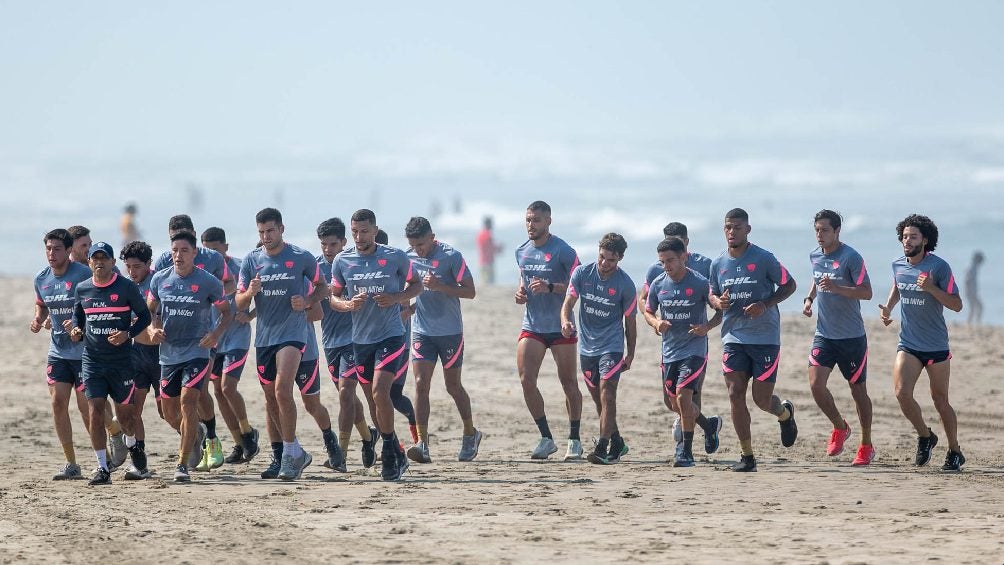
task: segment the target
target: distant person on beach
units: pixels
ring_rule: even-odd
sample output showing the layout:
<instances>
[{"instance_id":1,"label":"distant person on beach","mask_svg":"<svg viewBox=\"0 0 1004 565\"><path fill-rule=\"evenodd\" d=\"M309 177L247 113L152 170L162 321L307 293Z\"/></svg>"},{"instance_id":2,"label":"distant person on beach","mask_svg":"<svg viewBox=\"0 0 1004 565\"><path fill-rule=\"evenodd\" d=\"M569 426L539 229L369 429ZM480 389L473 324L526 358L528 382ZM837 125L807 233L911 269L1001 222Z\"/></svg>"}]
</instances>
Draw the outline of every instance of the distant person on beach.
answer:
<instances>
[{"instance_id":1,"label":"distant person on beach","mask_svg":"<svg viewBox=\"0 0 1004 565\"><path fill-rule=\"evenodd\" d=\"M980 325L982 321L983 304L978 289L978 283L979 271L985 259L984 254L980 251L976 251L973 255L971 263L966 272L964 282L966 291L965 296L969 303L969 313L967 317L967 322L970 326L975 325Z\"/></svg>"},{"instance_id":2,"label":"distant person on beach","mask_svg":"<svg viewBox=\"0 0 1004 565\"><path fill-rule=\"evenodd\" d=\"M892 262L894 281L886 304L879 305L881 319L886 326L892 324L891 311L899 302L901 315L900 336L893 371L894 387L902 412L919 433L915 464L920 467L928 463L939 438L925 423L920 406L914 398L914 390L922 371L926 370L929 377L932 400L940 416L950 446L942 470L957 473L965 462L957 437L957 416L949 401L950 361L952 356L949 345L949 336L944 316L945 306L958 313L964 306L948 262L931 253L936 249L939 233L936 224L926 216L912 214L897 225L896 230L905 255Z\"/></svg>"},{"instance_id":3,"label":"distant person on beach","mask_svg":"<svg viewBox=\"0 0 1004 565\"><path fill-rule=\"evenodd\" d=\"M142 239L136 223L136 216L138 211L137 207L134 203L130 203L125 206L120 222L120 228L122 239L122 244L123 248L130 243Z\"/></svg>"},{"instance_id":4,"label":"distant person on beach","mask_svg":"<svg viewBox=\"0 0 1004 565\"><path fill-rule=\"evenodd\" d=\"M485 216L483 222L483 227L477 236L476 241L479 253L479 272L482 284L491 285L495 285L495 271L494 264L496 255L502 251L503 246L496 243L493 234L493 221L491 216Z\"/></svg>"},{"instance_id":5,"label":"distant person on beach","mask_svg":"<svg viewBox=\"0 0 1004 565\"><path fill-rule=\"evenodd\" d=\"M811 391L818 406L834 426L827 447L827 455L835 456L841 453L845 442L851 435L851 428L838 409L827 386L828 377L836 365L847 382L856 406L861 428L861 442L852 465L868 465L874 458L876 453L871 441L872 405L866 388L868 347L867 338L861 314L860 301L872 299L872 289L864 261L860 254L840 240L841 216L834 211L823 209L814 216L814 230L819 247L809 254L813 282L807 297L803 301L803 315L812 317L814 303L818 305L817 325L810 351L808 372Z\"/></svg>"}]
</instances>

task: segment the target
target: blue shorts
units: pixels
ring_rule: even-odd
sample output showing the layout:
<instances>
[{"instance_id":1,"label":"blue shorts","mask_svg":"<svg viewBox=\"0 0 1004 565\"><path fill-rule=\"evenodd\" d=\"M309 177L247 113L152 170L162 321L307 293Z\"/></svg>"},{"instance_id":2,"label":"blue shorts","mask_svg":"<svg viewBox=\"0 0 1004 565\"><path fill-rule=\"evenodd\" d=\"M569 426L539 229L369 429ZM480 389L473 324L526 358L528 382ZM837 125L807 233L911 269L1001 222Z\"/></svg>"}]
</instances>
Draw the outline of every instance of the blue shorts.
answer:
<instances>
[{"instance_id":1,"label":"blue shorts","mask_svg":"<svg viewBox=\"0 0 1004 565\"><path fill-rule=\"evenodd\" d=\"M928 366L950 360L952 357L950 350L929 352L923 352L914 350L901 345L897 349L913 356L919 360L924 366Z\"/></svg>"},{"instance_id":2,"label":"blue shorts","mask_svg":"<svg viewBox=\"0 0 1004 565\"><path fill-rule=\"evenodd\" d=\"M303 342L293 342L291 341L269 346L256 348L256 362L258 375L259 379L262 384L271 384L275 380L277 372L276 356L279 351L287 347L293 347L300 351L302 355L307 345Z\"/></svg>"},{"instance_id":3,"label":"blue shorts","mask_svg":"<svg viewBox=\"0 0 1004 565\"><path fill-rule=\"evenodd\" d=\"M412 339L412 361L425 361L435 363L438 357L444 369L448 369L452 367L461 367L463 362L464 341L463 334L459 334L444 336L430 336L414 332Z\"/></svg>"},{"instance_id":4,"label":"blue shorts","mask_svg":"<svg viewBox=\"0 0 1004 565\"><path fill-rule=\"evenodd\" d=\"M296 374L295 381L302 395L315 395L320 393L320 380L318 379L319 365L319 359L301 361Z\"/></svg>"},{"instance_id":5,"label":"blue shorts","mask_svg":"<svg viewBox=\"0 0 1004 565\"><path fill-rule=\"evenodd\" d=\"M212 365L208 358L197 358L182 363L162 366L161 371L161 398L175 398L180 396L183 387L190 389L203 390Z\"/></svg>"},{"instance_id":6,"label":"blue shorts","mask_svg":"<svg viewBox=\"0 0 1004 565\"><path fill-rule=\"evenodd\" d=\"M707 356L691 356L684 359L661 363L662 379L665 393L671 397L676 397L681 389L690 389L696 394L700 392L703 383L707 365Z\"/></svg>"},{"instance_id":7,"label":"blue shorts","mask_svg":"<svg viewBox=\"0 0 1004 565\"><path fill-rule=\"evenodd\" d=\"M211 373L211 380L217 380L224 376L239 380L242 374L249 352L247 349L230 350L224 353L217 353L213 358L213 365Z\"/></svg>"},{"instance_id":8,"label":"blue shorts","mask_svg":"<svg viewBox=\"0 0 1004 565\"><path fill-rule=\"evenodd\" d=\"M749 344L727 343L723 345L723 373L727 375L734 372L747 373L747 378L751 377L762 382L775 382L780 354L780 346L769 344Z\"/></svg>"},{"instance_id":9,"label":"blue shorts","mask_svg":"<svg viewBox=\"0 0 1004 565\"><path fill-rule=\"evenodd\" d=\"M607 353L597 356L590 356L580 355L580 363L582 376L588 387L595 389L600 385L601 380L605 381L608 380L619 381L622 372L623 364L623 352L615 352L613 353Z\"/></svg>"},{"instance_id":10,"label":"blue shorts","mask_svg":"<svg viewBox=\"0 0 1004 565\"><path fill-rule=\"evenodd\" d=\"M91 363L84 361L82 365L82 379L86 398L91 399L104 398L110 396L115 403L126 404L131 402L136 388L133 379L133 369L130 362L123 366L110 365L106 363Z\"/></svg>"},{"instance_id":11,"label":"blue shorts","mask_svg":"<svg viewBox=\"0 0 1004 565\"><path fill-rule=\"evenodd\" d=\"M404 342L403 336L394 336L373 344L353 344L357 366L357 379L364 384L372 383L375 371L392 372L395 376L395 380L400 379L406 375L408 360L407 346Z\"/></svg>"},{"instance_id":12,"label":"blue shorts","mask_svg":"<svg viewBox=\"0 0 1004 565\"><path fill-rule=\"evenodd\" d=\"M82 360L69 360L50 356L47 358L46 377L47 383L50 387L56 383L65 383L70 384L77 390L83 391L82 372Z\"/></svg>"},{"instance_id":13,"label":"blue shorts","mask_svg":"<svg viewBox=\"0 0 1004 565\"><path fill-rule=\"evenodd\" d=\"M159 395L159 386L161 375L161 365L147 362L134 359L133 369L134 371L134 381L136 388L146 390L153 388L156 394Z\"/></svg>"},{"instance_id":14,"label":"blue shorts","mask_svg":"<svg viewBox=\"0 0 1004 565\"><path fill-rule=\"evenodd\" d=\"M357 369L353 345L351 343L334 348L325 348L324 352L328 367L329 373L333 382L337 384L340 378L348 378L355 379L357 376Z\"/></svg>"},{"instance_id":15,"label":"blue shorts","mask_svg":"<svg viewBox=\"0 0 1004 565\"><path fill-rule=\"evenodd\" d=\"M809 366L819 366L831 369L835 366L838 366L843 376L849 383L854 384L866 381L868 349L867 336L862 336L857 338L841 339L830 339L816 335L813 340L809 358Z\"/></svg>"}]
</instances>

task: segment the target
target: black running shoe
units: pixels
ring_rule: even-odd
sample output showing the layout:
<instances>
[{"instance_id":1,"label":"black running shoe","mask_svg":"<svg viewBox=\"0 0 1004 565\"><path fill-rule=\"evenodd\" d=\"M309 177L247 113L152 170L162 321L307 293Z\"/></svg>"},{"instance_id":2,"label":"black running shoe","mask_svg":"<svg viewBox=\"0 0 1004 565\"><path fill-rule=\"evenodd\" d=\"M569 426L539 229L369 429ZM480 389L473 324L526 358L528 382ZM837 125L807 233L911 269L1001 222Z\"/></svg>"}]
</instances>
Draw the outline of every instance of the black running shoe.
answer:
<instances>
[{"instance_id":1,"label":"black running shoe","mask_svg":"<svg viewBox=\"0 0 1004 565\"><path fill-rule=\"evenodd\" d=\"M959 472L964 464L966 460L962 453L957 451L950 450L947 453L944 465L942 466L942 470L948 472Z\"/></svg>"},{"instance_id":2,"label":"black running shoe","mask_svg":"<svg viewBox=\"0 0 1004 565\"><path fill-rule=\"evenodd\" d=\"M614 463L619 461L621 456L627 452L624 450L625 444L623 437L618 436L610 438L609 448L608 452L604 454L606 460L610 463Z\"/></svg>"},{"instance_id":3,"label":"black running shoe","mask_svg":"<svg viewBox=\"0 0 1004 565\"><path fill-rule=\"evenodd\" d=\"M176 467L176 469L173 477L175 482L190 482L190 476L189 471L187 467L184 463L179 463Z\"/></svg>"},{"instance_id":4,"label":"black running shoe","mask_svg":"<svg viewBox=\"0 0 1004 565\"><path fill-rule=\"evenodd\" d=\"M793 404L790 400L783 400L781 405L788 409L790 415L788 419L779 423L781 434L781 442L784 447L791 447L796 441L798 433L797 425L795 421L795 408Z\"/></svg>"},{"instance_id":5,"label":"black running shoe","mask_svg":"<svg viewBox=\"0 0 1004 565\"><path fill-rule=\"evenodd\" d=\"M722 420L720 416L715 415L707 418L707 426L704 430L705 440L705 450L707 454L713 454L718 450L720 443L719 434L722 427Z\"/></svg>"},{"instance_id":6,"label":"black running shoe","mask_svg":"<svg viewBox=\"0 0 1004 565\"><path fill-rule=\"evenodd\" d=\"M88 484L91 486L104 485L111 485L111 477L110 472L106 469L99 467L94 471L94 473Z\"/></svg>"},{"instance_id":7,"label":"black running shoe","mask_svg":"<svg viewBox=\"0 0 1004 565\"><path fill-rule=\"evenodd\" d=\"M385 442L381 454L382 467L381 476L384 481L396 481L400 476L399 467L400 462L395 449L391 442Z\"/></svg>"},{"instance_id":8,"label":"black running shoe","mask_svg":"<svg viewBox=\"0 0 1004 565\"><path fill-rule=\"evenodd\" d=\"M338 472L347 472L345 457L336 440L329 441L325 441L325 446L328 456L323 465Z\"/></svg>"},{"instance_id":9,"label":"black running shoe","mask_svg":"<svg viewBox=\"0 0 1004 565\"><path fill-rule=\"evenodd\" d=\"M133 447L129 448L131 462L134 467L141 472L147 470L147 459L144 449L134 445Z\"/></svg>"},{"instance_id":10,"label":"black running shoe","mask_svg":"<svg viewBox=\"0 0 1004 565\"><path fill-rule=\"evenodd\" d=\"M406 452L400 448L400 445L395 437L396 452L398 464L397 480L401 479L410 465Z\"/></svg>"},{"instance_id":11,"label":"black running shoe","mask_svg":"<svg viewBox=\"0 0 1004 565\"><path fill-rule=\"evenodd\" d=\"M753 455L742 455L740 462L732 466L731 470L735 472L757 472L757 466L755 458Z\"/></svg>"},{"instance_id":12,"label":"black running shoe","mask_svg":"<svg viewBox=\"0 0 1004 565\"><path fill-rule=\"evenodd\" d=\"M371 468L375 463L376 459L375 444L379 437L379 434L375 428L369 426L369 430L371 438L370 441L362 441L361 455L363 468Z\"/></svg>"},{"instance_id":13,"label":"black running shoe","mask_svg":"<svg viewBox=\"0 0 1004 565\"><path fill-rule=\"evenodd\" d=\"M262 479L274 479L278 477L281 466L281 462L279 458L273 457L269 465L266 470L262 471L260 475Z\"/></svg>"},{"instance_id":14,"label":"black running shoe","mask_svg":"<svg viewBox=\"0 0 1004 565\"><path fill-rule=\"evenodd\" d=\"M249 462L260 452L259 445L259 432L253 428L247 433L242 435L242 448L244 456L243 462Z\"/></svg>"},{"instance_id":15,"label":"black running shoe","mask_svg":"<svg viewBox=\"0 0 1004 565\"><path fill-rule=\"evenodd\" d=\"M915 462L915 466L923 466L929 463L933 449L938 443L938 436L929 428L929 437L919 437Z\"/></svg>"},{"instance_id":16,"label":"black running shoe","mask_svg":"<svg viewBox=\"0 0 1004 565\"><path fill-rule=\"evenodd\" d=\"M231 453L224 458L224 462L228 464L237 464L245 462L245 453L242 445L237 445L235 444L232 449Z\"/></svg>"}]
</instances>

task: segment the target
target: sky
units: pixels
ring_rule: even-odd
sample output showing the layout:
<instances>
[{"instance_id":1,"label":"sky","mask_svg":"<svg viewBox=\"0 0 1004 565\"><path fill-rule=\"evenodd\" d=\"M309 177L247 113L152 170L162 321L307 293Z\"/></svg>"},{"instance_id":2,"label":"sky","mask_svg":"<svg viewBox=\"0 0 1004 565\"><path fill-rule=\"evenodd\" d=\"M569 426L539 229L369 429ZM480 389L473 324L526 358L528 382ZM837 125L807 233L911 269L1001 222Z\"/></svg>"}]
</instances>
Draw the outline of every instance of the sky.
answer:
<instances>
[{"instance_id":1,"label":"sky","mask_svg":"<svg viewBox=\"0 0 1004 565\"><path fill-rule=\"evenodd\" d=\"M1004 2L512 2L496 3L198 2L146 3L0 2L0 157L7 160L228 158L329 156L370 148L393 148L440 139L624 141L766 138L780 139L822 135L915 140L932 136L1004 138L1004 33Z\"/></svg>"}]
</instances>

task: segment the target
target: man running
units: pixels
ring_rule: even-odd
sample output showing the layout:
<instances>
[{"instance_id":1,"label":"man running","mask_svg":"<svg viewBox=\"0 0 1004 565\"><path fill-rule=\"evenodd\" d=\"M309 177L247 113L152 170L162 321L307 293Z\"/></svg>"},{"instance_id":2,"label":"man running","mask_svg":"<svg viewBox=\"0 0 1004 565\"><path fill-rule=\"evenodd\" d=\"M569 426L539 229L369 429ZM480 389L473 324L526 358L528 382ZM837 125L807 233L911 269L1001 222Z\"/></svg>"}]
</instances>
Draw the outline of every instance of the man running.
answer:
<instances>
[{"instance_id":1,"label":"man running","mask_svg":"<svg viewBox=\"0 0 1004 565\"><path fill-rule=\"evenodd\" d=\"M621 234L608 233L599 241L598 261L577 267L572 273L561 311L561 327L564 338L571 338L577 334L573 308L580 297L579 325L581 332L579 346L581 373L596 407L600 422L600 437L588 460L596 464L608 464L619 461L629 450L616 424L616 409L617 387L621 374L630 369L634 358L637 335L637 290L633 281L618 265L628 246Z\"/></svg>"},{"instance_id":2,"label":"man running","mask_svg":"<svg viewBox=\"0 0 1004 565\"><path fill-rule=\"evenodd\" d=\"M165 419L181 435L177 465L174 476L174 481L185 482L190 480L189 468L199 464L202 454L199 427L199 398L202 394L212 366L211 353L228 326L232 318L222 283L208 272L196 267L197 241L193 233L183 230L171 237L172 266L157 272L151 281L148 305L151 311L159 314L153 321L152 341L160 345L161 381L161 402ZM215 308L219 313L215 328L211 311Z\"/></svg>"},{"instance_id":3,"label":"man running","mask_svg":"<svg viewBox=\"0 0 1004 565\"><path fill-rule=\"evenodd\" d=\"M933 254L938 242L939 233L936 224L926 216L913 214L901 221L896 228L905 255L893 262L894 282L885 305L879 305L882 322L887 326L892 323L891 313L896 303L900 303L901 325L898 349L893 371L895 392L902 411L915 428L919 436L915 464L920 467L928 463L938 438L926 424L919 405L914 398L914 389L922 370L926 370L931 382L931 395L950 444L942 470L957 473L965 462L957 437L957 416L949 401L950 361L951 357L948 332L944 317L944 307L959 313L963 305L951 268L947 262Z\"/></svg>"},{"instance_id":4,"label":"man running","mask_svg":"<svg viewBox=\"0 0 1004 565\"><path fill-rule=\"evenodd\" d=\"M674 456L674 467L689 467L695 465L692 448L695 425L702 427L705 437L705 451L709 454L716 452L719 445L719 433L722 425L720 416L704 417L696 400L700 395L706 373L708 354L708 332L719 324L723 315L718 310L710 321L707 317L707 309L710 305L710 284L703 275L687 267L687 248L684 240L675 236L670 236L658 244L657 253L664 272L651 282L644 316L646 321L662 339L662 373L664 401L677 413L681 438ZM678 426L674 422L674 434Z\"/></svg>"},{"instance_id":5,"label":"man running","mask_svg":"<svg viewBox=\"0 0 1004 565\"><path fill-rule=\"evenodd\" d=\"M67 229L71 236L73 241L71 249L71 260L85 266L89 263L88 254L89 250L93 242L90 236L90 231L86 226L76 225Z\"/></svg>"},{"instance_id":6,"label":"man running","mask_svg":"<svg viewBox=\"0 0 1004 565\"><path fill-rule=\"evenodd\" d=\"M400 480L408 466L408 460L394 432L394 407L390 394L393 382L407 360L407 346L404 342L404 329L401 319L401 303L416 297L422 290L421 281L416 279L406 254L394 248L375 242L378 229L373 211L362 209L352 214L350 226L355 246L338 254L332 267L332 306L339 311L352 312L354 353L358 369L357 378L362 382L372 383L373 397L376 407L377 424L383 440L381 477L386 481Z\"/></svg>"},{"instance_id":7,"label":"man running","mask_svg":"<svg viewBox=\"0 0 1004 565\"><path fill-rule=\"evenodd\" d=\"M88 253L92 277L76 285L73 318L65 322L64 326L73 341L84 341L82 360L83 383L90 408L89 433L98 464L89 485L111 484L110 470L106 449L105 415L108 411L107 400L109 395L115 403L120 427L135 441L133 433L135 413L131 404L134 393L131 340L149 325L151 316L137 286L114 271L115 257L111 246L103 241L90 246ZM130 451L133 466L139 469L146 469L146 457L142 448Z\"/></svg>"},{"instance_id":8,"label":"man running","mask_svg":"<svg viewBox=\"0 0 1004 565\"><path fill-rule=\"evenodd\" d=\"M245 400L237 388L250 350L251 330L250 322L255 316L255 312L237 309L235 292L226 294L233 318L217 346L213 360L211 379L214 395L225 423L235 443L230 454L221 461L230 464L250 462L259 452L259 432L250 425ZM225 231L218 227L210 227L201 234L202 247L215 251L225 258L227 272L231 274L240 273L240 263L228 254L229 248ZM222 453L222 446L217 439L207 439L203 458L196 470L204 471L217 466L217 452Z\"/></svg>"},{"instance_id":9,"label":"man running","mask_svg":"<svg viewBox=\"0 0 1004 565\"><path fill-rule=\"evenodd\" d=\"M570 428L565 460L582 459L580 429L582 398L576 377L576 336L565 337L561 331L560 311L572 271L580 264L575 250L548 230L552 221L550 205L542 201L535 201L527 208L525 218L528 240L515 250L515 258L520 271L520 283L514 297L516 305L526 305L522 327L517 346L517 365L525 401L542 437L531 455L532 459L546 459L557 450L546 418L544 401L537 385L540 367L547 350L550 349L565 396Z\"/></svg>"},{"instance_id":10,"label":"man running","mask_svg":"<svg viewBox=\"0 0 1004 565\"><path fill-rule=\"evenodd\" d=\"M342 454L347 454L353 424L358 429L362 442L362 464L367 468L372 467L376 459L375 449L376 429L368 426L364 407L356 394L357 370L352 342L352 314L335 310L330 298L321 302L323 317L321 321L322 341L330 375L339 392L338 442ZM332 264L336 257L346 247L345 226L341 218L331 218L318 225L317 232L322 254L314 257L326 282L331 285ZM335 470L341 472L347 471L344 464Z\"/></svg>"},{"instance_id":11,"label":"man running","mask_svg":"<svg viewBox=\"0 0 1004 565\"><path fill-rule=\"evenodd\" d=\"M421 280L424 289L415 302L411 345L416 383L416 410L418 442L407 450L408 458L419 463L430 463L428 426L430 411L429 398L433 373L437 360L441 363L447 391L455 403L463 423L463 435L458 460L464 462L473 460L477 455L482 435L474 426L470 398L461 381L464 345L462 313L460 299L474 299L476 292L473 277L461 253L450 246L437 240L429 221L422 217L412 217L404 229L410 246L408 253L417 279Z\"/></svg>"},{"instance_id":12,"label":"man running","mask_svg":"<svg viewBox=\"0 0 1004 565\"><path fill-rule=\"evenodd\" d=\"M69 409L69 400L74 394L86 429L89 425L89 409L83 391L81 372L82 344L72 342L63 324L73 316L75 290L78 285L92 276L90 270L82 264L71 261L69 254L73 243L71 234L65 229L54 229L45 234L43 240L48 267L41 270L34 278L35 304L35 314L29 325L30 332L37 333L47 326L51 330L47 358L46 376L51 402L55 431L62 448L66 462L52 480L82 479L81 469L76 460Z\"/></svg>"},{"instance_id":13,"label":"man running","mask_svg":"<svg viewBox=\"0 0 1004 565\"><path fill-rule=\"evenodd\" d=\"M868 465L876 455L871 439L872 405L866 387L868 344L860 309L860 301L872 299L872 289L863 258L851 247L840 241L841 215L831 210L823 209L815 215L814 226L818 248L809 255L813 276L813 283L808 295L803 302L803 314L811 318L813 304L818 303L817 325L809 357L809 379L811 391L817 404L834 426L827 447L827 455L835 456L841 453L845 442L851 435L851 428L838 409L827 386L827 380L834 366L839 366L841 373L848 383L857 410L862 438L852 465Z\"/></svg>"},{"instance_id":14,"label":"man running","mask_svg":"<svg viewBox=\"0 0 1004 565\"><path fill-rule=\"evenodd\" d=\"M751 225L746 211L736 208L725 214L724 232L728 247L713 263L710 280L712 292L710 302L715 309L722 311L723 370L728 387L733 422L742 450L741 461L731 468L742 473L756 471L756 462L753 452L750 427L750 416L746 400L746 391L752 378L752 399L760 409L776 416L780 424L782 445L789 447L794 444L797 434L793 403L789 400L782 401L774 392L780 353L780 315L777 305L794 293L797 284L774 255L748 241Z\"/></svg>"},{"instance_id":15,"label":"man running","mask_svg":"<svg viewBox=\"0 0 1004 565\"><path fill-rule=\"evenodd\" d=\"M257 320L255 341L258 375L265 393L267 410L278 424L280 437L271 437L273 448L273 462L263 475L266 479L275 469L277 478L294 481L312 461L310 454L303 450L296 437L297 413L293 395L297 372L308 337L306 310L328 295L329 290L312 255L302 249L283 241L284 227L281 214L276 208L265 208L256 215L257 229L262 246L246 256L241 267L239 289L236 302L240 310L247 310L254 299ZM303 296L304 277L315 286L308 296Z\"/></svg>"}]
</instances>

